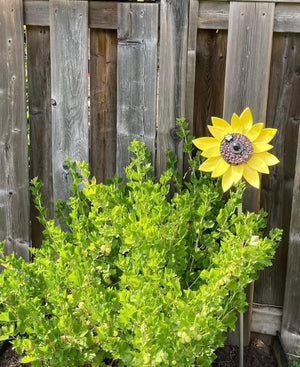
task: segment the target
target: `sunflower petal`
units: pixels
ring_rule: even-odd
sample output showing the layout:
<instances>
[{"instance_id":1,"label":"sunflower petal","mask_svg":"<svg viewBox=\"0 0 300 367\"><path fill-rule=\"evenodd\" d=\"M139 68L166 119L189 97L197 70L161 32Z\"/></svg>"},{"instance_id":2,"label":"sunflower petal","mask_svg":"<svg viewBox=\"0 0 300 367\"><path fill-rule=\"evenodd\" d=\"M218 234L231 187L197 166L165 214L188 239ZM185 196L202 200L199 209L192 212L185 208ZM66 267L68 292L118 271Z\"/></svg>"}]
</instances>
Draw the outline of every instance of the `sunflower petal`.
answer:
<instances>
[{"instance_id":1,"label":"sunflower petal","mask_svg":"<svg viewBox=\"0 0 300 367\"><path fill-rule=\"evenodd\" d=\"M243 134L243 125L242 125L239 117L235 112L232 116L231 120L231 124L233 133Z\"/></svg>"},{"instance_id":2,"label":"sunflower petal","mask_svg":"<svg viewBox=\"0 0 300 367\"><path fill-rule=\"evenodd\" d=\"M277 129L271 128L266 128L262 130L260 134L256 139L255 142L259 142L268 143L273 139L277 132Z\"/></svg>"},{"instance_id":3,"label":"sunflower petal","mask_svg":"<svg viewBox=\"0 0 300 367\"><path fill-rule=\"evenodd\" d=\"M226 134L228 134L232 133L232 128L230 124L226 121L223 119L216 117L211 117L213 126L217 127L218 128L226 130Z\"/></svg>"},{"instance_id":4,"label":"sunflower petal","mask_svg":"<svg viewBox=\"0 0 300 367\"><path fill-rule=\"evenodd\" d=\"M247 107L242 113L240 116L240 120L243 126L243 134L247 134L247 132L249 132L253 125L253 118L251 110Z\"/></svg>"},{"instance_id":5,"label":"sunflower petal","mask_svg":"<svg viewBox=\"0 0 300 367\"><path fill-rule=\"evenodd\" d=\"M272 149L273 147L272 145L260 142L255 142L254 144L253 142L254 153L258 153L265 152Z\"/></svg>"},{"instance_id":6,"label":"sunflower petal","mask_svg":"<svg viewBox=\"0 0 300 367\"><path fill-rule=\"evenodd\" d=\"M208 158L221 156L220 148L220 144L216 145L218 146L213 146L204 150L201 155L204 157Z\"/></svg>"},{"instance_id":7,"label":"sunflower petal","mask_svg":"<svg viewBox=\"0 0 300 367\"><path fill-rule=\"evenodd\" d=\"M223 176L222 179L222 187L224 192L228 191L234 183L234 181L232 175L232 165Z\"/></svg>"},{"instance_id":8,"label":"sunflower petal","mask_svg":"<svg viewBox=\"0 0 300 367\"><path fill-rule=\"evenodd\" d=\"M279 159L274 155L268 152L263 152L259 154L259 157L264 160L264 161L268 166L272 166L277 164L280 163Z\"/></svg>"},{"instance_id":9,"label":"sunflower petal","mask_svg":"<svg viewBox=\"0 0 300 367\"><path fill-rule=\"evenodd\" d=\"M254 187L258 189L259 189L260 185L260 178L258 173L255 169L251 168L246 162L244 169L243 176L248 183Z\"/></svg>"},{"instance_id":10,"label":"sunflower petal","mask_svg":"<svg viewBox=\"0 0 300 367\"><path fill-rule=\"evenodd\" d=\"M264 124L262 123L258 123L254 125L246 135L251 142L252 142L257 139L261 132L264 126Z\"/></svg>"},{"instance_id":11,"label":"sunflower petal","mask_svg":"<svg viewBox=\"0 0 300 367\"><path fill-rule=\"evenodd\" d=\"M220 147L220 142L214 138L212 137L202 137L193 140L193 143L198 149L203 150L207 149L214 146L219 145Z\"/></svg>"},{"instance_id":12,"label":"sunflower petal","mask_svg":"<svg viewBox=\"0 0 300 367\"><path fill-rule=\"evenodd\" d=\"M239 182L241 179L243 175L244 168L244 164L242 164L240 165L232 166L232 177L235 184Z\"/></svg>"},{"instance_id":13,"label":"sunflower petal","mask_svg":"<svg viewBox=\"0 0 300 367\"><path fill-rule=\"evenodd\" d=\"M216 167L212 173L212 177L214 178L222 176L230 167L230 164L226 162L222 157L219 162L216 166Z\"/></svg>"},{"instance_id":14,"label":"sunflower petal","mask_svg":"<svg viewBox=\"0 0 300 367\"><path fill-rule=\"evenodd\" d=\"M223 159L220 157L214 157L207 159L204 163L203 162L199 168L200 171L208 172L212 172L214 170L220 159Z\"/></svg>"},{"instance_id":15,"label":"sunflower petal","mask_svg":"<svg viewBox=\"0 0 300 367\"><path fill-rule=\"evenodd\" d=\"M269 174L269 170L267 165L265 161L263 159L261 155L265 153L259 153L257 154L253 154L249 161L247 163L252 169L257 170L257 171L262 173Z\"/></svg>"},{"instance_id":16,"label":"sunflower petal","mask_svg":"<svg viewBox=\"0 0 300 367\"><path fill-rule=\"evenodd\" d=\"M226 130L214 126L208 125L208 128L210 132L214 137L215 138L220 142L224 139L224 137L227 133L226 134Z\"/></svg>"}]
</instances>

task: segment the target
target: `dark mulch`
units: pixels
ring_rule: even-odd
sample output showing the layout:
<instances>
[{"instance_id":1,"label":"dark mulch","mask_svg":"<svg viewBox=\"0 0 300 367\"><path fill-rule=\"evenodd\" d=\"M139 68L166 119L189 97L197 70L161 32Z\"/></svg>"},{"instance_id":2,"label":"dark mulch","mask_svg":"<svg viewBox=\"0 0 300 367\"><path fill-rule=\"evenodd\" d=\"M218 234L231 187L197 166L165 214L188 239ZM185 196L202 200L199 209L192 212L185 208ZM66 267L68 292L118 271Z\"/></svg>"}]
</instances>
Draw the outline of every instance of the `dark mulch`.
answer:
<instances>
[{"instance_id":1,"label":"dark mulch","mask_svg":"<svg viewBox=\"0 0 300 367\"><path fill-rule=\"evenodd\" d=\"M257 339L252 342L250 346L244 348L244 367L277 367L278 365L270 347L265 345L261 340ZM218 359L213 363L213 367L239 367L239 348L236 346L225 346L225 347L217 351Z\"/></svg>"},{"instance_id":2,"label":"dark mulch","mask_svg":"<svg viewBox=\"0 0 300 367\"><path fill-rule=\"evenodd\" d=\"M274 356L273 355L270 347L267 346L261 341L257 339L252 342L250 346L245 348L244 353L244 367L276 367L278 366ZM227 346L217 351L218 359L213 363L213 367L239 367L239 348L235 346ZM25 365L19 362L21 358L11 347L8 347L0 357L0 367L23 367L25 366L30 367L30 363Z\"/></svg>"}]
</instances>

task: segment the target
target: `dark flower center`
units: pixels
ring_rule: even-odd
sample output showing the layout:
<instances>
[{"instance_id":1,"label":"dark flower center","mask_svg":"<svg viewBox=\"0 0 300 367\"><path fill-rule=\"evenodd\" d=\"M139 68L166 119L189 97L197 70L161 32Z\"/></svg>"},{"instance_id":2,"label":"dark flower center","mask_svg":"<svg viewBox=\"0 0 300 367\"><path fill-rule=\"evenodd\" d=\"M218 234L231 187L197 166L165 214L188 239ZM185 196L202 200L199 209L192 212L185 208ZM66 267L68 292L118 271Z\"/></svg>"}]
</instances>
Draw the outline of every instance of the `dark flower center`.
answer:
<instances>
[{"instance_id":1,"label":"dark flower center","mask_svg":"<svg viewBox=\"0 0 300 367\"><path fill-rule=\"evenodd\" d=\"M221 154L224 160L231 165L239 165L247 162L252 157L253 153L253 146L251 142L245 135L239 134L230 134L225 136L221 144L220 148Z\"/></svg>"}]
</instances>

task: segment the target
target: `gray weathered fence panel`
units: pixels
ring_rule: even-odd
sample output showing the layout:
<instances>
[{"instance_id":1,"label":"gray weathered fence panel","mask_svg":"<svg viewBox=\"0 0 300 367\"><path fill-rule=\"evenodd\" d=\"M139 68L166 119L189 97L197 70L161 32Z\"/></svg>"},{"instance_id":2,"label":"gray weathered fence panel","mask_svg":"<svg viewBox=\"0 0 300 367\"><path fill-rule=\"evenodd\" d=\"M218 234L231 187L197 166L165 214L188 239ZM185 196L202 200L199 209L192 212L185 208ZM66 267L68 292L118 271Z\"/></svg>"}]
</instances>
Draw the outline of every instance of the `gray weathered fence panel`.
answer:
<instances>
[{"instance_id":1,"label":"gray weathered fence panel","mask_svg":"<svg viewBox=\"0 0 300 367\"><path fill-rule=\"evenodd\" d=\"M272 267L268 268L261 272L259 278L255 284L255 302L270 305L283 306L284 297L287 257L289 241L289 232L292 206L293 186L297 154L298 120L300 114L299 95L300 80L297 74L300 67L300 34L284 34L278 33L274 34L270 78L267 120L267 126L277 128L278 132L274 140L274 154L280 159L280 164L272 167L269 175L264 175L262 180L261 205L269 214L268 219L268 230L277 227L284 229L282 242L276 252Z\"/></svg>"},{"instance_id":2,"label":"gray weathered fence panel","mask_svg":"<svg viewBox=\"0 0 300 367\"><path fill-rule=\"evenodd\" d=\"M96 178L98 182L104 182L108 179L113 177L116 171L116 131L117 109L117 36L116 31L96 29L91 29L91 47L90 51L91 73L90 89L91 101L91 172Z\"/></svg>"},{"instance_id":3,"label":"gray weathered fence panel","mask_svg":"<svg viewBox=\"0 0 300 367\"><path fill-rule=\"evenodd\" d=\"M27 128L25 98L24 50L23 9L21 0L0 0L0 71L0 173L0 240L8 239L6 249L7 253L14 251L28 259L29 231L29 199L28 154Z\"/></svg>"},{"instance_id":4,"label":"gray weathered fence panel","mask_svg":"<svg viewBox=\"0 0 300 367\"><path fill-rule=\"evenodd\" d=\"M288 259L287 276L285 296L283 312L282 335L286 347L289 351L300 350L300 314L299 310L300 300L300 295L299 291L300 287L299 267L300 261L300 222L299 218L300 198L300 128L299 130L297 157L296 169L293 194L293 203L291 217L291 223L289 237L289 248Z\"/></svg>"},{"instance_id":5,"label":"gray weathered fence panel","mask_svg":"<svg viewBox=\"0 0 300 367\"><path fill-rule=\"evenodd\" d=\"M166 168L166 150L171 149L178 157L178 167L181 172L183 168L183 160L182 149L175 131L176 123L176 119L185 116L186 81L187 59L188 27L189 1L175 0L174 1L162 0L160 11L160 44L159 79L158 97L157 158L157 175L160 175Z\"/></svg>"},{"instance_id":6,"label":"gray weathered fence panel","mask_svg":"<svg viewBox=\"0 0 300 367\"><path fill-rule=\"evenodd\" d=\"M117 165L116 170L119 175L124 176L124 168L128 165L130 158L128 147L132 140L136 139L145 143L152 153L154 161L155 157L155 146L156 92L157 58L158 24L158 5L150 4L125 4L119 4L118 52L118 72L117 123Z\"/></svg>"},{"instance_id":7,"label":"gray weathered fence panel","mask_svg":"<svg viewBox=\"0 0 300 367\"><path fill-rule=\"evenodd\" d=\"M75 160L83 160L88 161L88 51L88 5L87 1L82 1L50 0L50 22L51 56L52 120L52 158L54 193L54 199L61 198L65 200L69 197L70 177L68 170L64 166L65 160L69 157Z\"/></svg>"}]
</instances>

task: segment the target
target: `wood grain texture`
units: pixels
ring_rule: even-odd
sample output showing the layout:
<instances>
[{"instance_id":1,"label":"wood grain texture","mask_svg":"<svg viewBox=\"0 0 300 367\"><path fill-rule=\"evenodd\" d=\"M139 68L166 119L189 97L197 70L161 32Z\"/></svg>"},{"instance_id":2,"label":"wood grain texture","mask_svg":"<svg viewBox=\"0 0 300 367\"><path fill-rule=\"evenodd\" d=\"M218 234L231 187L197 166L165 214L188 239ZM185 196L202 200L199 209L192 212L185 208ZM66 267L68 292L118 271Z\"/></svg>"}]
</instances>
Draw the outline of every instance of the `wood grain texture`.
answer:
<instances>
[{"instance_id":1,"label":"wood grain texture","mask_svg":"<svg viewBox=\"0 0 300 367\"><path fill-rule=\"evenodd\" d=\"M228 29L229 13L229 2L217 1L204 1L200 3L198 21L198 28L203 29ZM289 32L300 33L300 4L282 4L278 3L280 4L276 4L274 18L274 32Z\"/></svg>"},{"instance_id":2,"label":"wood grain texture","mask_svg":"<svg viewBox=\"0 0 300 367\"><path fill-rule=\"evenodd\" d=\"M270 65L272 44L274 12L275 4L251 3L231 3L230 12L226 71L224 101L224 118L230 121L232 114L235 112L239 114L247 107L251 108L255 122L266 120ZM253 211L257 211L259 207L259 190L250 188L246 190L243 203L246 210Z\"/></svg>"},{"instance_id":3,"label":"wood grain texture","mask_svg":"<svg viewBox=\"0 0 300 367\"><path fill-rule=\"evenodd\" d=\"M213 1L209 1L207 2L200 2L198 21L198 28L209 29L228 29L229 13L229 2L223 3L225 2Z\"/></svg>"},{"instance_id":4,"label":"wood grain texture","mask_svg":"<svg viewBox=\"0 0 300 367\"><path fill-rule=\"evenodd\" d=\"M255 302L282 306L284 301L285 281L287 266L287 256L289 244L289 236L295 169L297 153L297 143L300 109L299 103L300 81L299 75L300 65L300 34L274 34L270 81L270 91L268 103L267 126L279 129L274 141L274 154L280 159L280 164L271 169L270 175L263 176L262 185L261 206L269 212L268 229L278 227L284 229L282 243L278 249L272 267L261 272L255 287Z\"/></svg>"},{"instance_id":5,"label":"wood grain texture","mask_svg":"<svg viewBox=\"0 0 300 367\"><path fill-rule=\"evenodd\" d=\"M50 49L50 32L49 27L27 26L28 84L29 115L30 129L30 178L38 177L43 183L42 193L44 204L47 209L50 218L54 217L53 208L53 194L52 157L52 140L51 117L51 90ZM40 247L42 240L42 228L37 219L38 213L31 199L31 229L32 245L35 247Z\"/></svg>"},{"instance_id":6,"label":"wood grain texture","mask_svg":"<svg viewBox=\"0 0 300 367\"><path fill-rule=\"evenodd\" d=\"M166 153L168 149L172 150L178 157L178 167L179 171L183 172L183 162L182 145L176 134L176 119L185 117L186 95L187 46L188 40L188 27L189 1L175 0L174 1L162 0L160 11L160 55L159 76L158 119L157 144L157 175L159 176L166 168Z\"/></svg>"},{"instance_id":7,"label":"wood grain texture","mask_svg":"<svg viewBox=\"0 0 300 367\"><path fill-rule=\"evenodd\" d=\"M252 323L252 331L256 333L271 335L276 336L276 332L281 329L282 317L282 307L274 307L266 306L258 304L253 304Z\"/></svg>"},{"instance_id":8,"label":"wood grain texture","mask_svg":"<svg viewBox=\"0 0 300 367\"><path fill-rule=\"evenodd\" d=\"M91 47L90 51L91 63L91 155L91 172L99 182L105 182L108 178L112 178L116 171L116 132L117 110L117 35L115 31L107 30L99 30L93 29L91 32Z\"/></svg>"},{"instance_id":9,"label":"wood grain texture","mask_svg":"<svg viewBox=\"0 0 300 367\"><path fill-rule=\"evenodd\" d=\"M275 9L274 30L276 32L290 32L299 33L300 31L300 5L299 3L297 4L277 4Z\"/></svg>"},{"instance_id":10,"label":"wood grain texture","mask_svg":"<svg viewBox=\"0 0 300 367\"><path fill-rule=\"evenodd\" d=\"M89 17L88 18L89 26L92 28L113 29L117 29L118 21L118 6L117 2L110 2L106 1L102 2L96 1L88 1L88 13ZM24 0L24 21L26 25L50 26L49 5L49 0Z\"/></svg>"},{"instance_id":11,"label":"wood grain texture","mask_svg":"<svg viewBox=\"0 0 300 367\"><path fill-rule=\"evenodd\" d=\"M145 143L152 153L153 162L155 159L155 138L156 132L155 128L156 110L157 53L158 31L158 5L150 4L119 4L118 52L118 74L117 131L117 173L124 177L124 169L130 161L130 157L128 149L131 142L136 139Z\"/></svg>"},{"instance_id":12,"label":"wood grain texture","mask_svg":"<svg viewBox=\"0 0 300 367\"><path fill-rule=\"evenodd\" d=\"M47 0L25 0L24 3L24 24L35 26L33 25L40 26L49 26L50 22L49 13L49 1Z\"/></svg>"},{"instance_id":13,"label":"wood grain texture","mask_svg":"<svg viewBox=\"0 0 300 367\"><path fill-rule=\"evenodd\" d=\"M292 352L300 350L300 310L299 306L300 302L300 296L299 292L300 286L300 273L299 269L300 257L300 223L299 219L300 197L300 128L299 130L297 156L293 195L293 200L291 216L291 223L289 235L289 249L288 258L287 277L285 294L284 305L282 329L282 337L287 350ZM299 120L298 122L298 129L299 127Z\"/></svg>"},{"instance_id":14,"label":"wood grain texture","mask_svg":"<svg viewBox=\"0 0 300 367\"><path fill-rule=\"evenodd\" d=\"M60 198L66 200L70 193L69 189L71 182L69 171L63 164L69 156L72 160L88 161L88 106L87 102L88 92L88 3L84 1L50 0L51 79L52 96L51 100L52 106L52 162L54 187L53 191L54 199Z\"/></svg>"},{"instance_id":15,"label":"wood grain texture","mask_svg":"<svg viewBox=\"0 0 300 367\"><path fill-rule=\"evenodd\" d=\"M266 117L268 94L273 28L273 24L275 5L263 3L237 3L230 3L229 24L224 99L224 110L223 115L226 120L230 121L231 117L234 112L240 114L247 106L251 108L255 122L261 121L265 121ZM260 205L260 191L256 189L248 187L244 194L243 203L243 209L253 212L258 212ZM249 320L248 316L244 313L244 339L247 344L250 326L247 322ZM237 327L235 333L230 333L228 339L232 345L238 344L239 336L239 328ZM251 309L252 299L247 298Z\"/></svg>"},{"instance_id":16,"label":"wood grain texture","mask_svg":"<svg viewBox=\"0 0 300 367\"><path fill-rule=\"evenodd\" d=\"M114 29L117 29L118 23L118 2L109 2L89 1L89 24L90 28Z\"/></svg>"},{"instance_id":17,"label":"wood grain texture","mask_svg":"<svg viewBox=\"0 0 300 367\"><path fill-rule=\"evenodd\" d=\"M197 36L197 21L199 6L199 0L190 0L189 19L188 41L187 70L186 95L185 117L190 124L191 131L193 131L193 124L194 104L195 82L196 60Z\"/></svg>"},{"instance_id":18,"label":"wood grain texture","mask_svg":"<svg viewBox=\"0 0 300 367\"><path fill-rule=\"evenodd\" d=\"M6 252L18 251L19 247L25 247L25 252L28 256L29 235L29 225L30 221L29 206L28 150L26 110L25 89L24 51L23 9L21 0L0 0L0 71L0 173L0 241L7 240L6 247ZM24 251L19 250L24 256Z\"/></svg>"},{"instance_id":19,"label":"wood grain texture","mask_svg":"<svg viewBox=\"0 0 300 367\"><path fill-rule=\"evenodd\" d=\"M213 30L200 30L198 30L197 45L196 70L195 77L194 116L194 135L197 137L210 135L207 129L207 125L211 123L211 116L223 116L223 107L225 74L227 47L227 31L221 31L217 32Z\"/></svg>"}]
</instances>

